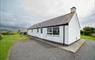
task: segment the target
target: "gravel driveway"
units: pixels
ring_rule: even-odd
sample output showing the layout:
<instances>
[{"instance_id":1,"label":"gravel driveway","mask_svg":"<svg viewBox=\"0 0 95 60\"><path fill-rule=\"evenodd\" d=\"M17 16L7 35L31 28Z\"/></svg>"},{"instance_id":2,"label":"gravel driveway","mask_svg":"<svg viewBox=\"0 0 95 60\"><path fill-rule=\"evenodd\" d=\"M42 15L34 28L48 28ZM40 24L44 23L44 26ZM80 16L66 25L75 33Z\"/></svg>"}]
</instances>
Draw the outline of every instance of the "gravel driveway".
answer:
<instances>
[{"instance_id":1,"label":"gravel driveway","mask_svg":"<svg viewBox=\"0 0 95 60\"><path fill-rule=\"evenodd\" d=\"M84 44L77 53L74 54L74 53L69 52L62 49L60 49L56 47L50 45L39 41L37 40L32 39L26 42L21 42L21 41L14 44L14 46L12 48L10 53L9 60L95 60L95 41L86 41Z\"/></svg>"}]
</instances>

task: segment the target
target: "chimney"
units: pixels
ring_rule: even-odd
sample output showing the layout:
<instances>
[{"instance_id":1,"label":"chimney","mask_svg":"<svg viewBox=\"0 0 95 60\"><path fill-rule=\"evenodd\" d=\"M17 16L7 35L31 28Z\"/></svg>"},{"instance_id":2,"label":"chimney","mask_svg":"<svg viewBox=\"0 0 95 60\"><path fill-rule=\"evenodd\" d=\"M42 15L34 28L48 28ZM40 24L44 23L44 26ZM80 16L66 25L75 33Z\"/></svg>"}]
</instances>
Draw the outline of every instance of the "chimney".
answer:
<instances>
[{"instance_id":1,"label":"chimney","mask_svg":"<svg viewBox=\"0 0 95 60\"><path fill-rule=\"evenodd\" d=\"M76 7L72 7L71 9L71 13L74 12L76 12Z\"/></svg>"}]
</instances>

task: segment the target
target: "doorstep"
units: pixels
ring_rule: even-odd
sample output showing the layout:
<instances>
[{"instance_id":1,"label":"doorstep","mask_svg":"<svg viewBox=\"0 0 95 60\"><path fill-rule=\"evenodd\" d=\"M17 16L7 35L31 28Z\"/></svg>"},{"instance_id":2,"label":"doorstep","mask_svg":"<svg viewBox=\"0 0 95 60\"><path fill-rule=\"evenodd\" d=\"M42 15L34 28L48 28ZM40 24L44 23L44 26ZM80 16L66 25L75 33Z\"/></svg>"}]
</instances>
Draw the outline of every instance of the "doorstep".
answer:
<instances>
[{"instance_id":1,"label":"doorstep","mask_svg":"<svg viewBox=\"0 0 95 60\"><path fill-rule=\"evenodd\" d=\"M72 44L68 46L56 45L57 47L71 52L75 53L81 48L85 41L86 40L79 40L77 41Z\"/></svg>"}]
</instances>

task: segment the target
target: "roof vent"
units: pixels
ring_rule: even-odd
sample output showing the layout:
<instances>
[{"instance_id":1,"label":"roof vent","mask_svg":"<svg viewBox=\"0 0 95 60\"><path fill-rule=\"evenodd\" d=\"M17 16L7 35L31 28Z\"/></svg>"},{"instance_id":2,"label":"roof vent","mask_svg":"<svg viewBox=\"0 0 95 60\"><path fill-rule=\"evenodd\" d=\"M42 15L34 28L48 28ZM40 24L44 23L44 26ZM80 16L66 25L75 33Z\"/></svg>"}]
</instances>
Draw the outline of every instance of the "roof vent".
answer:
<instances>
[{"instance_id":1,"label":"roof vent","mask_svg":"<svg viewBox=\"0 0 95 60\"><path fill-rule=\"evenodd\" d=\"M76 7L72 7L71 10L71 12L76 12Z\"/></svg>"}]
</instances>

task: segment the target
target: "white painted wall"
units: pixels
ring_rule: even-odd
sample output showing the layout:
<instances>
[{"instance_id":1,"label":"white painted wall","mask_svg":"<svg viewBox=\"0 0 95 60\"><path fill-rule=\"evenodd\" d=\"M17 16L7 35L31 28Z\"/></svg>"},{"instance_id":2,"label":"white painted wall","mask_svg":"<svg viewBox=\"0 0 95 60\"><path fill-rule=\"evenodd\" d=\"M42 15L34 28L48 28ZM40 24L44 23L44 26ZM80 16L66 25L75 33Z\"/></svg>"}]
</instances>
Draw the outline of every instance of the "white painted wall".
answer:
<instances>
[{"instance_id":1,"label":"white painted wall","mask_svg":"<svg viewBox=\"0 0 95 60\"><path fill-rule=\"evenodd\" d=\"M65 28L63 28L63 26L59 26L60 31L59 35L48 35L47 32L47 28L43 28L43 33L40 32L40 28L39 30L39 34L37 31L37 29L33 29L33 32L30 31L32 30L28 30L28 34L32 36L34 36L44 39L56 42L64 44L63 43L63 39L66 38L65 39L64 43L68 45L80 39L80 28L79 21L76 13L72 18L70 22L69 21L69 25L65 25ZM64 33L65 33L65 37L64 36L63 38ZM63 30L65 29L65 32Z\"/></svg>"},{"instance_id":2,"label":"white painted wall","mask_svg":"<svg viewBox=\"0 0 95 60\"><path fill-rule=\"evenodd\" d=\"M68 44L69 37L69 33L68 30L69 32L68 28L69 30L68 25L65 25L65 39L64 43L67 44Z\"/></svg>"},{"instance_id":3,"label":"white painted wall","mask_svg":"<svg viewBox=\"0 0 95 60\"><path fill-rule=\"evenodd\" d=\"M69 30L68 33L69 37L68 35L68 43L66 44L70 44L80 39L80 27L78 18L76 12L75 15L74 15L69 23L68 30Z\"/></svg>"},{"instance_id":4,"label":"white painted wall","mask_svg":"<svg viewBox=\"0 0 95 60\"><path fill-rule=\"evenodd\" d=\"M43 33L40 32L40 28L39 30L39 34L36 29L33 29L33 33L31 30L28 30L28 35L34 36L48 40L60 43L64 44L63 43L63 37L64 39L63 34L63 26L59 26L60 33L58 34L60 35L48 35L47 32L47 28L43 28Z\"/></svg>"}]
</instances>

